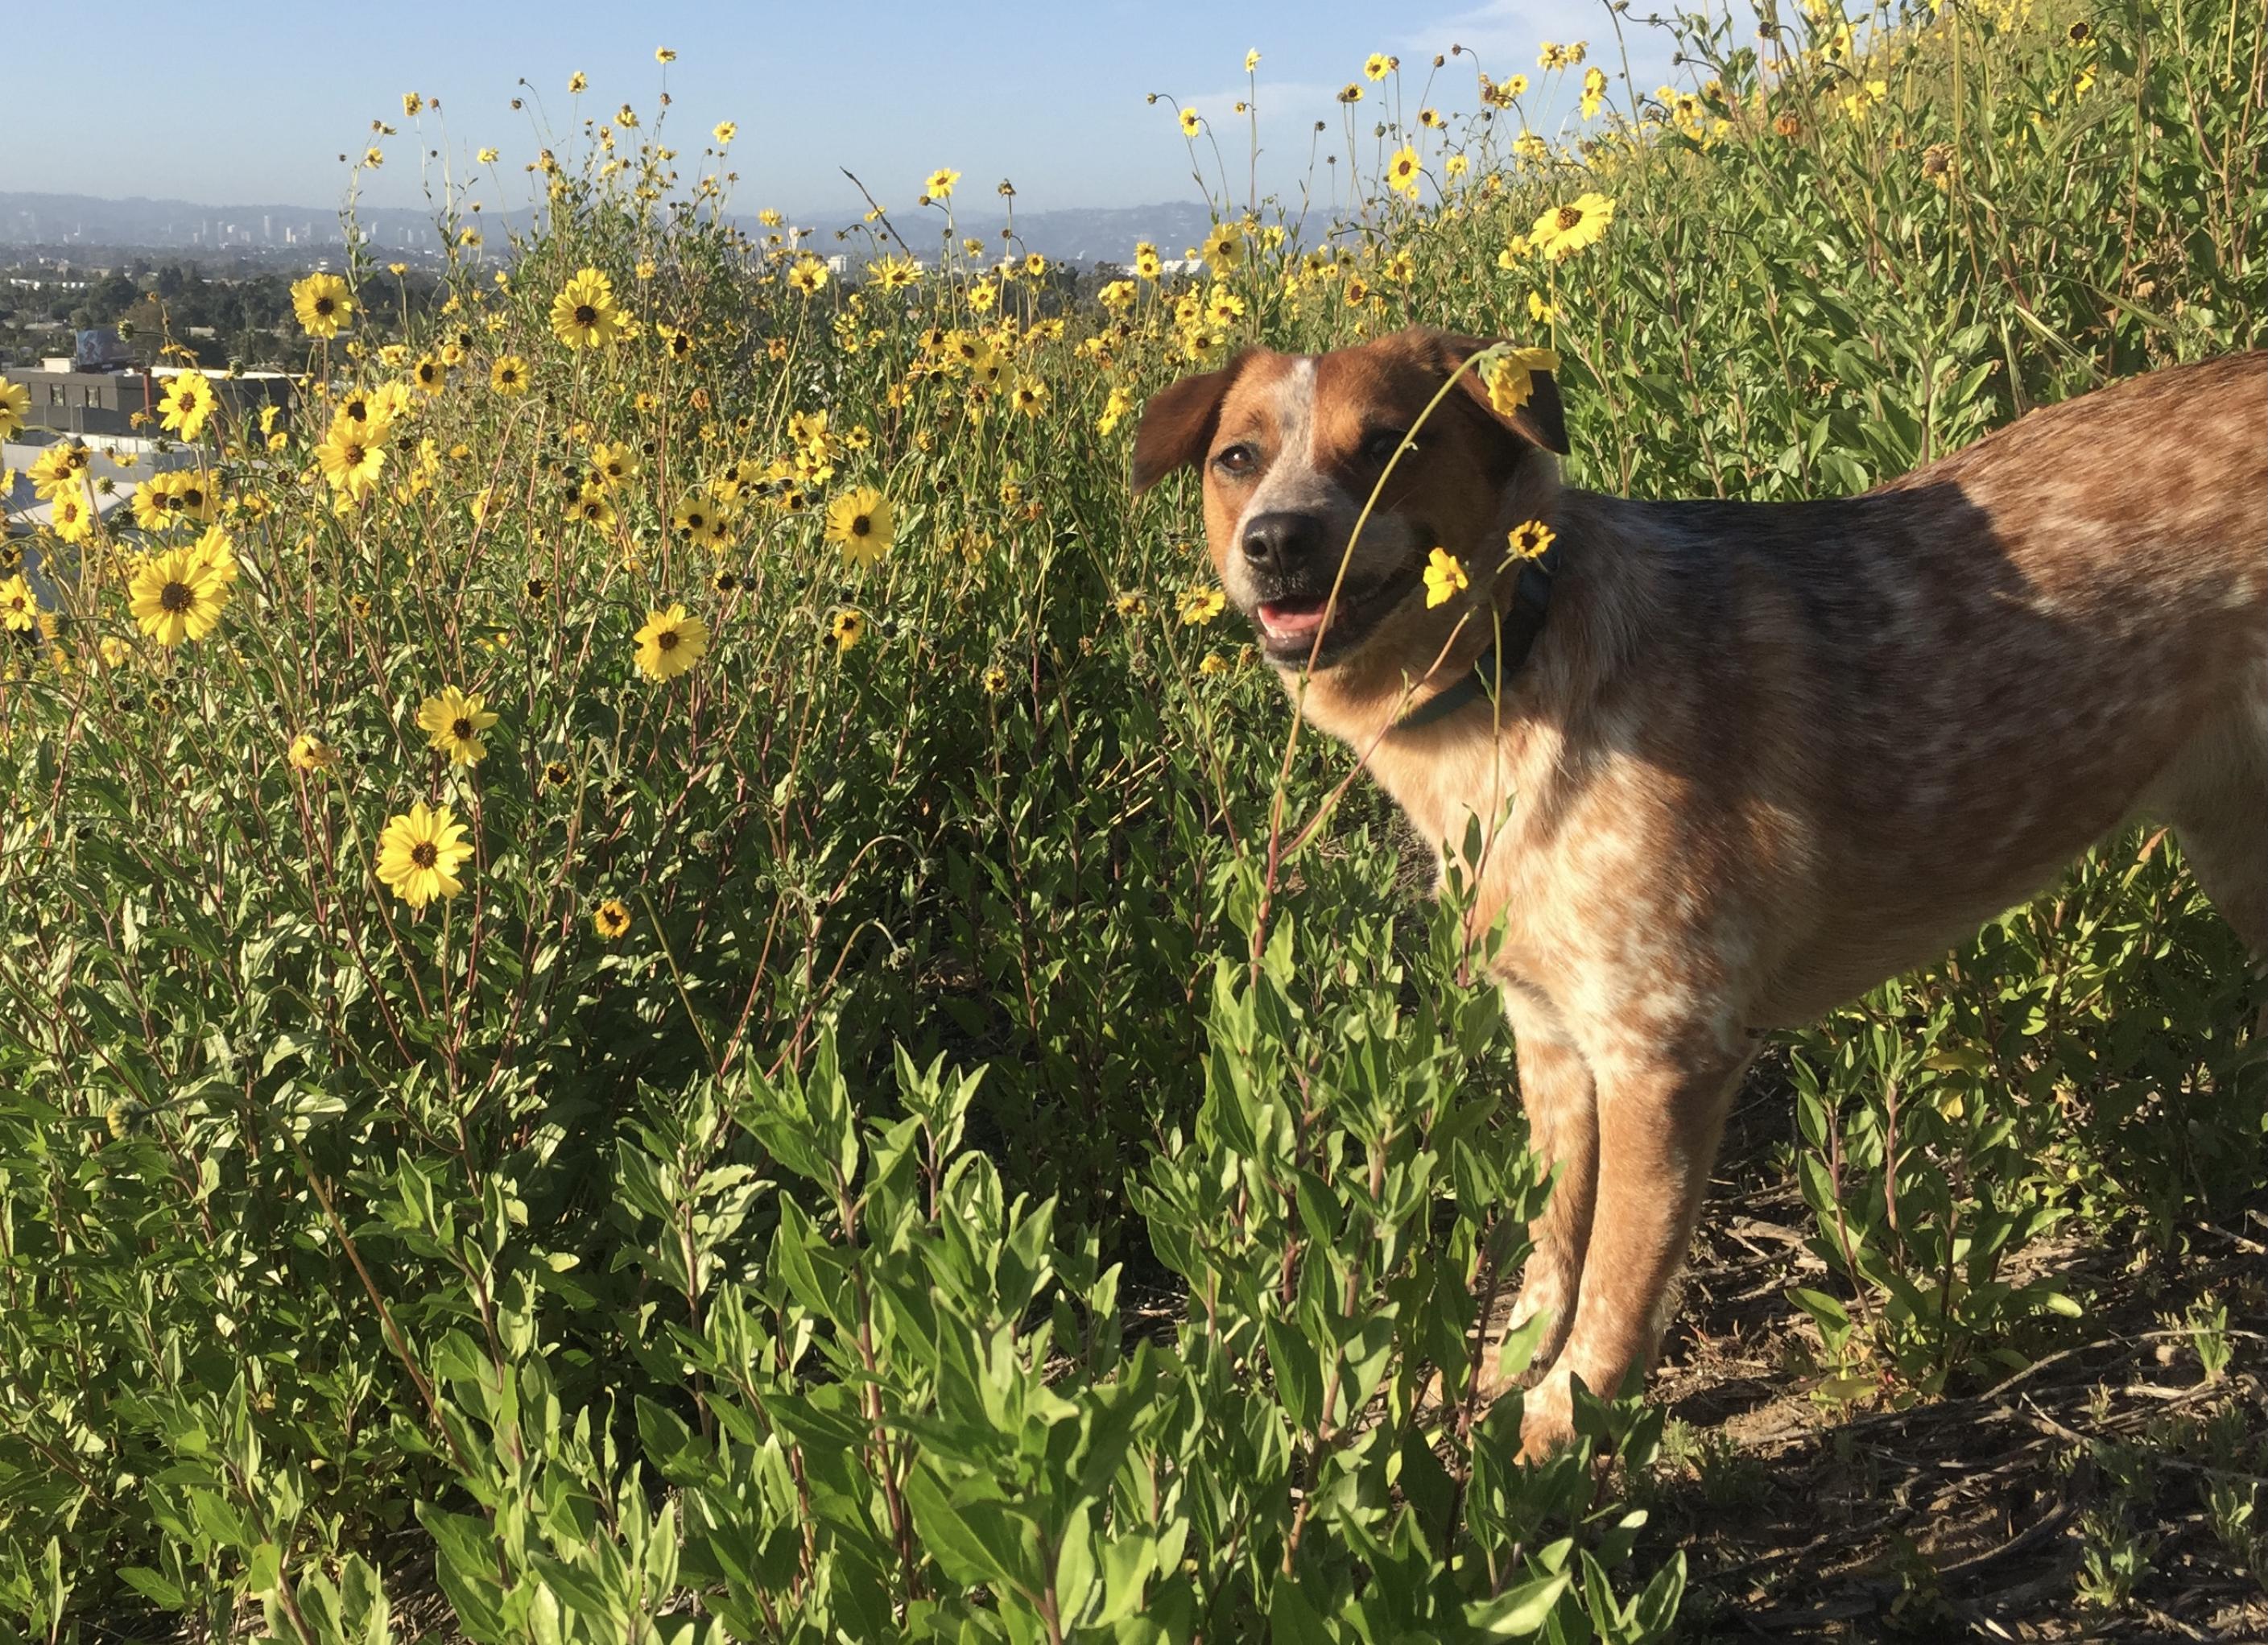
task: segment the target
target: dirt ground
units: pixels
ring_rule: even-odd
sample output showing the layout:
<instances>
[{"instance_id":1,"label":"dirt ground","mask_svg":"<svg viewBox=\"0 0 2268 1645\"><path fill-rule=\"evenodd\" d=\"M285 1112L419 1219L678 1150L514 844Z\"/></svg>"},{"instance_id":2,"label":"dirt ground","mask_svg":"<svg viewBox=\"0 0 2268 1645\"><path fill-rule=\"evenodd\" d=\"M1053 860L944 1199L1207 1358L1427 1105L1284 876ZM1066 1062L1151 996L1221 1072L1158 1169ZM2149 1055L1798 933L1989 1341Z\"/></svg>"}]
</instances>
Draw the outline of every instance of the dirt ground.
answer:
<instances>
[{"instance_id":1,"label":"dirt ground","mask_svg":"<svg viewBox=\"0 0 2268 1645\"><path fill-rule=\"evenodd\" d=\"M1786 1134L1784 1114L1737 1116L1705 1218L1682 1313L1651 1391L1674 1420L1653 1488L1652 1551L1686 1550L1690 1582L1679 1633L1686 1639L2268 1641L2268 1194L2239 1211L2242 1227L2191 1225L2182 1260L2130 1267L2130 1255L2073 1240L2027 1252L2026 1264L2088 1302L2086 1313L2025 1369L1992 1386L1906 1409L1829 1408L1812 1398L1801 1320L1785 1293L1822 1272L1802 1244L1811 1215L1783 1173L1764 1170L1761 1139ZM2230 1356L2220 1376L2207 1379L2183 1316L2208 1292L2228 1308ZM2088 1603L2090 1551L2099 1563L2124 1545L2142 1560L2123 1604ZM2216 1482L2223 1494L2257 1492L2249 1549L2218 1534L2210 1502Z\"/></svg>"}]
</instances>

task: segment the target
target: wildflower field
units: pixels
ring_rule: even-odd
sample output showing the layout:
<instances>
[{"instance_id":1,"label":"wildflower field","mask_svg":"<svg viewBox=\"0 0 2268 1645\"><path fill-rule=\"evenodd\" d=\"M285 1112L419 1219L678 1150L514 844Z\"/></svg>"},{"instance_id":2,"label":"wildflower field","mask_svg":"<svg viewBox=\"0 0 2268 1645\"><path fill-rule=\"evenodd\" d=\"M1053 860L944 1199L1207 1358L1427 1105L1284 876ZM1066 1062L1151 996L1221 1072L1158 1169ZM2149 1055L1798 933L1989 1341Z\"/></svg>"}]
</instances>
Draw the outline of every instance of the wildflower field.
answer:
<instances>
[{"instance_id":1,"label":"wildflower field","mask_svg":"<svg viewBox=\"0 0 2268 1645\"><path fill-rule=\"evenodd\" d=\"M1320 350L1418 321L1557 350L1580 483L1642 495L1791 498L1857 491L2103 381L2268 341L2268 23L2256 0L1954 0L1937 10L1686 19L1675 85L1630 88L1612 37L1524 61L1356 63L1307 200L1245 196L1250 144L1310 140L1158 106L1219 213L1202 248L1140 247L1098 274L957 230L975 179L879 180L864 243L793 247L736 187L733 129L680 136L657 88L587 87L538 159L433 185L446 301L409 303L399 272L362 258L295 288L307 378L282 416L233 415L222 360L173 379L159 420L200 458L104 517L99 462L63 440L33 471L54 513L1 565L0 1638L514 1641L1652 1639L1738 1634L2256 1638L2268 1623L2268 1236L2260 984L2162 837L2122 839L1937 965L1774 1045L1734 1123L1686 1304L1652 1394L1587 1406L1576 1454L1516 1467L1518 1402L1469 1408L1479 1328L1516 1273L1544 1186L1522 1143L1508 1036L1430 862L1339 748L1304 735L1211 583L1187 482L1129 498L1126 455L1145 396L1247 343ZM364 164L435 134L413 95ZM508 233L473 212L533 200L538 225Z\"/></svg>"}]
</instances>

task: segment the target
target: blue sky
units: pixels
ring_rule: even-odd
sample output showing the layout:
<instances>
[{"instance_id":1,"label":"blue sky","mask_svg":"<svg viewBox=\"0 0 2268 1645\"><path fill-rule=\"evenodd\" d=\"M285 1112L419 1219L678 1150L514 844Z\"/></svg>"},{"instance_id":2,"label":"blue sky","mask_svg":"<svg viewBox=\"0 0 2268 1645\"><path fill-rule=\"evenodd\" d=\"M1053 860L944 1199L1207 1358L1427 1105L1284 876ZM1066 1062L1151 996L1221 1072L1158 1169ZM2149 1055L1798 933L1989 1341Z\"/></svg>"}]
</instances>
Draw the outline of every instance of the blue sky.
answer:
<instances>
[{"instance_id":1,"label":"blue sky","mask_svg":"<svg viewBox=\"0 0 2268 1645\"><path fill-rule=\"evenodd\" d=\"M836 168L856 170L887 206L907 208L932 166L951 165L987 208L993 184L1012 178L1022 211L1196 198L1185 149L1157 92L1225 117L1243 90L1244 52L1260 48L1261 189L1292 188L1306 168L1314 120L1329 119L1330 147L1342 147L1336 92L1374 50L1401 55L1410 116L1432 55L1461 41L1498 77L1533 68L1538 41L1589 38L1595 63L1620 67L1602 0L1416 0L1399 9L1340 0L1278 0L1242 5L1169 0L1062 0L1040 7L841 0L793 5L445 4L417 0L343 11L233 0L152 14L146 26L163 38L163 68L91 95L89 82L70 71L12 76L0 152L0 188L238 203L335 206L344 185L340 153L359 154L377 117L401 129L363 195L372 205L420 205L419 150L400 113L405 91L440 98L446 127L426 121L423 143L466 159L483 144L501 149L511 188L482 189L493 209L524 203L519 167L543 141L530 119L539 105L561 138L578 121L564 86L578 69L592 80L579 114L606 116L628 100L649 120L664 81L652 48L666 44L681 55L667 70L670 139L692 162L718 119L737 121L735 209L776 205L798 215L841 212L858 198ZM1475 107L1472 59L1452 59L1429 100L1450 109ZM1650 90L1668 55L1645 27L1630 24L1634 74ZM1241 195L1248 144L1240 124L1221 137Z\"/></svg>"}]
</instances>

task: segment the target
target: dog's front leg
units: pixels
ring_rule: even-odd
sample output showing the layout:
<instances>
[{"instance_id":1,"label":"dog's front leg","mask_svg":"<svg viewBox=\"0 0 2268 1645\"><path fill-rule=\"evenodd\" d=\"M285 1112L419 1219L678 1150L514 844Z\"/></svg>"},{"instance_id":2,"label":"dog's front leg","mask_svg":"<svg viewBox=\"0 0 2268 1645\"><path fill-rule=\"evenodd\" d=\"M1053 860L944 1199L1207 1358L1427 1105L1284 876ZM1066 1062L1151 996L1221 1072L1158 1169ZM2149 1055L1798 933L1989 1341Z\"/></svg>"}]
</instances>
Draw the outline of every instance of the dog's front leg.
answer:
<instances>
[{"instance_id":1,"label":"dog's front leg","mask_svg":"<svg viewBox=\"0 0 2268 1645\"><path fill-rule=\"evenodd\" d=\"M1585 1249L1572 1328L1556 1362L1523 1404L1522 1455L1539 1459L1572 1442L1571 1376L1580 1375L1594 1394L1613 1398L1631 1368L1648 1366L1668 1322L1672 1287L1687 1251L1729 1103L1749 1055L1712 1051L1690 1055L1660 1054L1593 1064L1597 1081L1597 1189L1589 1238Z\"/></svg>"},{"instance_id":2,"label":"dog's front leg","mask_svg":"<svg viewBox=\"0 0 2268 1645\"><path fill-rule=\"evenodd\" d=\"M1546 1208L1529 1228L1533 1248L1506 1329L1516 1330L1540 1314L1550 1316L1528 1365L1539 1376L1557 1356L1573 1324L1587 1244L1591 1236L1598 1154L1594 1082L1588 1066L1546 1008L1514 985L1504 989L1506 1015L1514 1031L1521 1100L1528 1120L1531 1149L1557 1175ZM1482 1365L1479 1394L1484 1400L1492 1399L1520 1379L1500 1370L1501 1338L1490 1345Z\"/></svg>"}]
</instances>

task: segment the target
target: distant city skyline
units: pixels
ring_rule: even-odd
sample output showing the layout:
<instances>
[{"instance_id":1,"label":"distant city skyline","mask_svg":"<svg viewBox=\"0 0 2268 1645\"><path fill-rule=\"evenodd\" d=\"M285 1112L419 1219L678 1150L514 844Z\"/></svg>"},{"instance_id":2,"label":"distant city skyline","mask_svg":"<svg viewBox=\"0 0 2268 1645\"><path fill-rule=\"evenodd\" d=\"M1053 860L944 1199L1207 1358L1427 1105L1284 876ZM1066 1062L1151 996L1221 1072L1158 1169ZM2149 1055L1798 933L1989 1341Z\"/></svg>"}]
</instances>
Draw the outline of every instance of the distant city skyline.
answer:
<instances>
[{"instance_id":1,"label":"distant city skyline","mask_svg":"<svg viewBox=\"0 0 2268 1645\"><path fill-rule=\"evenodd\" d=\"M1197 150L1210 188L1295 195L1312 160L1319 190L1330 173L1315 147L1347 164L1339 90L1375 51L1401 56L1400 115L1413 122L1421 100L1451 111L1476 107L1476 65L1500 77L1535 70L1540 41L1589 39L1594 61L1619 79L1623 63L1602 0L1488 0L1388 13L1347 0L1276 0L1234 10L1170 0L943 11L899 0L809 6L537 7L525 0L475 8L405 0L348 42L328 39L301 8L257 1L199 10L166 26L165 72L146 97L105 100L100 121L81 119L86 83L70 73L18 77L11 85L11 136L0 190L164 198L224 209L260 202L331 218L350 184L350 159L376 143L385 164L361 173L359 199L371 207L418 208L452 176L492 212L528 205L532 181L522 168L546 145L566 152L585 119L606 120L627 102L650 134L665 85L672 100L662 127L686 187L703 172L714 125L734 122L733 209L838 220L864 206L847 168L895 211L910 212L924 176L940 166L963 173L959 203L990 210L1001 179L1015 181L1019 210L1145 205L1199 197L1174 108L1191 105L1216 124ZM1666 39L1625 21L1632 77L1648 91L1669 63ZM1395 114L1391 83L1368 85L1356 123L1366 167L1373 123ZM1245 54L1261 52L1251 101L1259 112L1261 159L1249 161ZM1530 107L1538 126L1555 128L1573 96L1565 87L1556 104ZM1474 55L1450 61L1425 92L1432 57L1457 43ZM409 92L430 104L415 120L402 113ZM589 77L579 99L567 90L577 72Z\"/></svg>"}]
</instances>

